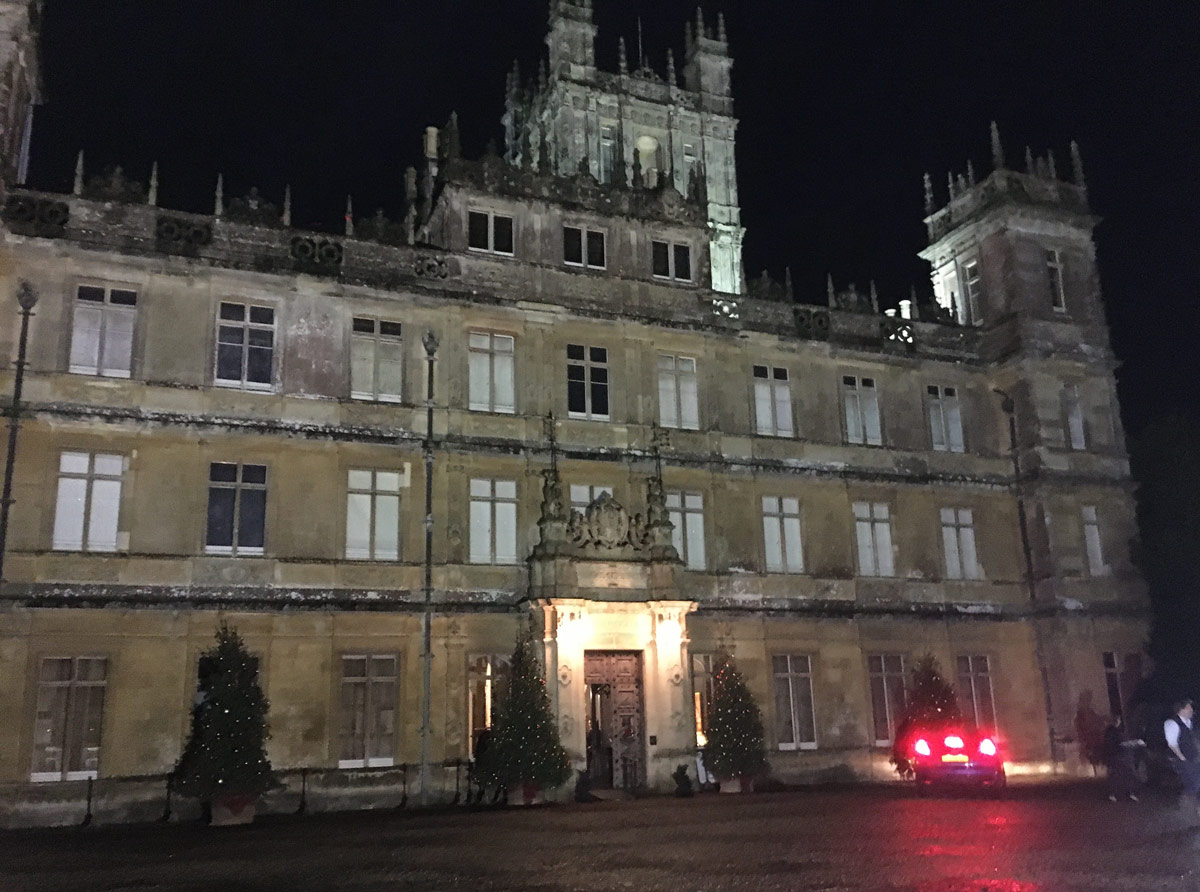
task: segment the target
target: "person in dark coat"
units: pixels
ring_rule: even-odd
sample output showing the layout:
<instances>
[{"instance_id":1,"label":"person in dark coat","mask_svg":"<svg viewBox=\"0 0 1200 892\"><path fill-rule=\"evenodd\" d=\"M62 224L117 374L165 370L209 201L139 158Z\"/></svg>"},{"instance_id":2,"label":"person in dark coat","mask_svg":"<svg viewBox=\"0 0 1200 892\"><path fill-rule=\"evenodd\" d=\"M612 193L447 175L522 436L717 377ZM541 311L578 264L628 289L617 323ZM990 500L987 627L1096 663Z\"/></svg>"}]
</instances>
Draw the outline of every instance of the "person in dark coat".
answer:
<instances>
[{"instance_id":1,"label":"person in dark coat","mask_svg":"<svg viewBox=\"0 0 1200 892\"><path fill-rule=\"evenodd\" d=\"M1139 801L1136 793L1138 782L1133 765L1133 749L1138 743L1128 739L1122 717L1117 715L1105 729L1103 739L1103 758L1107 768L1108 799L1115 802L1120 798L1127 798L1133 801Z\"/></svg>"}]
</instances>

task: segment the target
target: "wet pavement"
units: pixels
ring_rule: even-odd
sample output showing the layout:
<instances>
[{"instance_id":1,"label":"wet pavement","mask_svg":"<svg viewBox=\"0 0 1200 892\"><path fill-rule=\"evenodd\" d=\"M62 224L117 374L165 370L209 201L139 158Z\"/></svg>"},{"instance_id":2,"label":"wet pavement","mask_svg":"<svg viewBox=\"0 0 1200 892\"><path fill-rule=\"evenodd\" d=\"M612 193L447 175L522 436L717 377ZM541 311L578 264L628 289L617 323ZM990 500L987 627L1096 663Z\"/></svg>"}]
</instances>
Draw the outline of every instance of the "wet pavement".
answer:
<instances>
[{"instance_id":1,"label":"wet pavement","mask_svg":"<svg viewBox=\"0 0 1200 892\"><path fill-rule=\"evenodd\" d=\"M663 799L481 811L364 813L267 818L250 827L213 829L185 825L0 832L0 891L163 890L232 892L267 890L480 890L484 892L657 892L816 890L827 892L1170 892L1200 889L1200 818L1179 809L1172 798L1145 797L1142 802L1109 803L1095 786L1043 786L1012 789L1004 800L958 796L923 798L889 787L750 795L707 795L688 800Z\"/></svg>"}]
</instances>

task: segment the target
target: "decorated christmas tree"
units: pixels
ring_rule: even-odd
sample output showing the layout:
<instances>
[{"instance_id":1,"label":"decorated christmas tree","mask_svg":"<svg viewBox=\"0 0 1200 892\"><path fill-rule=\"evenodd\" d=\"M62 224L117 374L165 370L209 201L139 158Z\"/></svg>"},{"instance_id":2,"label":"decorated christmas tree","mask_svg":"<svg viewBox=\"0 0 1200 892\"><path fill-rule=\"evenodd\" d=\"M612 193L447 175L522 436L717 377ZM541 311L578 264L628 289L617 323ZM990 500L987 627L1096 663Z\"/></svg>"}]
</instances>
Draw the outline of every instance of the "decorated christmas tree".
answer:
<instances>
[{"instance_id":1,"label":"decorated christmas tree","mask_svg":"<svg viewBox=\"0 0 1200 892\"><path fill-rule=\"evenodd\" d=\"M528 795L532 788L558 787L570 777L569 759L561 744L555 719L552 713L544 679L529 636L525 634L518 638L511 662L510 686L507 697L501 704L486 753L481 758L481 774L511 790L523 785Z\"/></svg>"},{"instance_id":2,"label":"decorated christmas tree","mask_svg":"<svg viewBox=\"0 0 1200 892\"><path fill-rule=\"evenodd\" d=\"M732 658L725 654L714 669L713 682L713 698L704 756L705 767L721 779L745 778L750 779L765 772L767 768L761 713Z\"/></svg>"},{"instance_id":3,"label":"decorated christmas tree","mask_svg":"<svg viewBox=\"0 0 1200 892\"><path fill-rule=\"evenodd\" d=\"M199 688L193 710L191 736L174 772L173 788L180 793L207 802L226 797L255 797L278 785L263 747L270 734L267 720L268 704L258 683L257 660L248 652L237 631L223 624L217 631L215 645L201 657Z\"/></svg>"},{"instance_id":4,"label":"decorated christmas tree","mask_svg":"<svg viewBox=\"0 0 1200 892\"><path fill-rule=\"evenodd\" d=\"M938 660L929 653L917 660L912 672L911 682L906 694L907 705L896 728L891 761L902 778L913 774L912 747L918 734L928 729L960 720L961 714L957 697L953 686L943 678Z\"/></svg>"}]
</instances>

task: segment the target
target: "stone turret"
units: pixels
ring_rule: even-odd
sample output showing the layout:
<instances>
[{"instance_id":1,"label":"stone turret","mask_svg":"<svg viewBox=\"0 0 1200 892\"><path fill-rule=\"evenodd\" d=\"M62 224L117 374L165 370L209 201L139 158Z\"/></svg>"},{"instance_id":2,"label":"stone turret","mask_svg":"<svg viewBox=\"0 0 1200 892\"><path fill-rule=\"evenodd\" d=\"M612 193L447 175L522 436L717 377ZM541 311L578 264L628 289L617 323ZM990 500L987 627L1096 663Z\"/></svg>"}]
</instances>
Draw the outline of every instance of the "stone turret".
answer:
<instances>
[{"instance_id":1,"label":"stone turret","mask_svg":"<svg viewBox=\"0 0 1200 892\"><path fill-rule=\"evenodd\" d=\"M545 41L549 48L550 77L586 81L593 81L596 75L595 56L595 42L597 29L593 21L592 0L552 0L549 17L549 30Z\"/></svg>"}]
</instances>

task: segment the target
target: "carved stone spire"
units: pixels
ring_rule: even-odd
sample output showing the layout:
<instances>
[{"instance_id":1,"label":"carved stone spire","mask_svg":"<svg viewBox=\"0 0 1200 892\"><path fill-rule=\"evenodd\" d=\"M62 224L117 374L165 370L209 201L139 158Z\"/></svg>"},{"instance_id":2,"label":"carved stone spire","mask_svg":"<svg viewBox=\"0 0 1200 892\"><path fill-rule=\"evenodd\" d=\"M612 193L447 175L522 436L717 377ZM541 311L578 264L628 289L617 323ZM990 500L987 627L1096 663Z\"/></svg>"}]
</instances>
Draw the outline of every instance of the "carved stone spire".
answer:
<instances>
[{"instance_id":1,"label":"carved stone spire","mask_svg":"<svg viewBox=\"0 0 1200 892\"><path fill-rule=\"evenodd\" d=\"M954 177L952 172L947 172L948 193L951 201L955 200L956 194L956 186Z\"/></svg>"},{"instance_id":2,"label":"carved stone spire","mask_svg":"<svg viewBox=\"0 0 1200 892\"><path fill-rule=\"evenodd\" d=\"M698 6L696 12L696 27L697 39L708 37L706 32L702 7Z\"/></svg>"},{"instance_id":3,"label":"carved stone spire","mask_svg":"<svg viewBox=\"0 0 1200 892\"><path fill-rule=\"evenodd\" d=\"M1047 149L1047 164L1048 174L1050 179L1057 179L1056 161L1052 149Z\"/></svg>"},{"instance_id":4,"label":"carved stone spire","mask_svg":"<svg viewBox=\"0 0 1200 892\"><path fill-rule=\"evenodd\" d=\"M1072 140L1070 144L1070 150L1072 166L1072 176L1074 184L1078 187L1087 190L1086 182L1084 172L1083 164L1078 144L1076 141Z\"/></svg>"},{"instance_id":5,"label":"carved stone spire","mask_svg":"<svg viewBox=\"0 0 1200 892\"><path fill-rule=\"evenodd\" d=\"M675 61L673 49L668 48L667 53L667 72L668 84L673 87L678 86Z\"/></svg>"},{"instance_id":6,"label":"carved stone spire","mask_svg":"<svg viewBox=\"0 0 1200 892\"><path fill-rule=\"evenodd\" d=\"M147 204L152 207L157 206L159 181L158 176L158 166L157 161L153 161L152 166L149 183L149 188L147 198Z\"/></svg>"},{"instance_id":7,"label":"carved stone spire","mask_svg":"<svg viewBox=\"0 0 1200 892\"><path fill-rule=\"evenodd\" d=\"M1025 157L1026 173L1031 176L1035 174L1035 167L1033 158L1030 147L1027 145L1025 148Z\"/></svg>"},{"instance_id":8,"label":"carved stone spire","mask_svg":"<svg viewBox=\"0 0 1200 892\"><path fill-rule=\"evenodd\" d=\"M452 111L443 132L443 143L446 161L453 161L460 159L462 154L460 133L457 115L457 111Z\"/></svg>"},{"instance_id":9,"label":"carved stone spire","mask_svg":"<svg viewBox=\"0 0 1200 892\"><path fill-rule=\"evenodd\" d=\"M223 174L218 174L215 191L214 202L214 216L219 218L224 214L224 201Z\"/></svg>"},{"instance_id":10,"label":"carved stone spire","mask_svg":"<svg viewBox=\"0 0 1200 892\"><path fill-rule=\"evenodd\" d=\"M967 173L967 179L968 185L973 187L976 181L974 168L972 160L968 158L966 167Z\"/></svg>"},{"instance_id":11,"label":"carved stone spire","mask_svg":"<svg viewBox=\"0 0 1200 892\"><path fill-rule=\"evenodd\" d=\"M790 266L786 266L785 269L784 281L785 295L789 301L794 301L794 294L792 274Z\"/></svg>"},{"instance_id":12,"label":"carved stone spire","mask_svg":"<svg viewBox=\"0 0 1200 892\"><path fill-rule=\"evenodd\" d=\"M724 12L720 11L718 14L717 39L722 43L728 43L728 39Z\"/></svg>"},{"instance_id":13,"label":"carved stone spire","mask_svg":"<svg viewBox=\"0 0 1200 892\"><path fill-rule=\"evenodd\" d=\"M876 315L880 312L879 307L879 303L875 279L871 279L869 283L869 293L872 310Z\"/></svg>"},{"instance_id":14,"label":"carved stone spire","mask_svg":"<svg viewBox=\"0 0 1200 892\"><path fill-rule=\"evenodd\" d=\"M557 464L556 422L552 411L544 420L544 428L550 449L551 463L550 467L541 471L543 479L542 498L538 523L539 533L539 542L533 551L536 557L548 557L561 553L567 541L568 515L564 502L562 484Z\"/></svg>"},{"instance_id":15,"label":"carved stone spire","mask_svg":"<svg viewBox=\"0 0 1200 892\"><path fill-rule=\"evenodd\" d=\"M82 149L78 152L75 167L73 189L73 193L76 197L82 195L84 175L84 153Z\"/></svg>"},{"instance_id":16,"label":"carved stone spire","mask_svg":"<svg viewBox=\"0 0 1200 892\"><path fill-rule=\"evenodd\" d=\"M923 176L924 196L924 205L926 216L932 215L934 211L934 202L933 189L930 175L927 171Z\"/></svg>"},{"instance_id":17,"label":"carved stone spire","mask_svg":"<svg viewBox=\"0 0 1200 892\"><path fill-rule=\"evenodd\" d=\"M828 306L836 309L837 303L834 282L831 273L827 275L827 296Z\"/></svg>"},{"instance_id":18,"label":"carved stone spire","mask_svg":"<svg viewBox=\"0 0 1200 892\"><path fill-rule=\"evenodd\" d=\"M992 159L994 169L999 170L1005 169L1006 165L1004 155L997 123L993 120L990 126Z\"/></svg>"},{"instance_id":19,"label":"carved stone spire","mask_svg":"<svg viewBox=\"0 0 1200 892\"><path fill-rule=\"evenodd\" d=\"M628 75L628 70L627 53L625 39L623 36L619 38L618 53L618 67L620 75Z\"/></svg>"},{"instance_id":20,"label":"carved stone spire","mask_svg":"<svg viewBox=\"0 0 1200 892\"><path fill-rule=\"evenodd\" d=\"M348 237L354 237L354 229L352 196L348 194L346 201L344 234Z\"/></svg>"}]
</instances>

